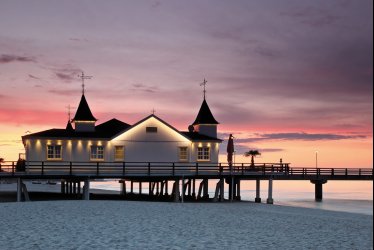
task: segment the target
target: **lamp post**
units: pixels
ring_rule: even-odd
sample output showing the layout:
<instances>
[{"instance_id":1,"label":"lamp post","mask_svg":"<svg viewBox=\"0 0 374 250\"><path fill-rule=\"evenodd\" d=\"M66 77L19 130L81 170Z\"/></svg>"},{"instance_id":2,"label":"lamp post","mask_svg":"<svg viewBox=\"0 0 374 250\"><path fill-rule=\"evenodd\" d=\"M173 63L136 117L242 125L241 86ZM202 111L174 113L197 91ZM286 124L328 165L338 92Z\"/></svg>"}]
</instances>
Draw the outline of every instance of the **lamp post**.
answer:
<instances>
[{"instance_id":1,"label":"lamp post","mask_svg":"<svg viewBox=\"0 0 374 250\"><path fill-rule=\"evenodd\" d=\"M318 167L318 151L315 151L315 163L317 169Z\"/></svg>"}]
</instances>

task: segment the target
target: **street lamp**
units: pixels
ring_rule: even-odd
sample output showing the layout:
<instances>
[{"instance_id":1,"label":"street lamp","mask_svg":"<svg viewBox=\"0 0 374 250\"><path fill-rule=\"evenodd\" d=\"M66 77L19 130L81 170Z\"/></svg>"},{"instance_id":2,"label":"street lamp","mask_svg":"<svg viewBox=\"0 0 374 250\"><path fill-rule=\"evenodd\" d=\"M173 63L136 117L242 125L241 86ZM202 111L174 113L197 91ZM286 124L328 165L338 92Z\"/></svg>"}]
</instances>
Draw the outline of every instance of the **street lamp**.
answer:
<instances>
[{"instance_id":1,"label":"street lamp","mask_svg":"<svg viewBox=\"0 0 374 250\"><path fill-rule=\"evenodd\" d=\"M318 167L318 151L315 151L315 163L317 169Z\"/></svg>"}]
</instances>

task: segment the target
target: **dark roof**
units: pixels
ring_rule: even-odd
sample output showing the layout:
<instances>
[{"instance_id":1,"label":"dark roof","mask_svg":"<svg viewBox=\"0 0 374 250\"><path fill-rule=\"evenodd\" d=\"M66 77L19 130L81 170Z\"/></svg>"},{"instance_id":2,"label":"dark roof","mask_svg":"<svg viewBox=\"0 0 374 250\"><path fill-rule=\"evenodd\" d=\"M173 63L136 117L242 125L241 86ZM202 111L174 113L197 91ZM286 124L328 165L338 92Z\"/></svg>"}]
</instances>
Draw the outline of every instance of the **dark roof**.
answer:
<instances>
[{"instance_id":1,"label":"dark roof","mask_svg":"<svg viewBox=\"0 0 374 250\"><path fill-rule=\"evenodd\" d=\"M183 131L179 133L183 134L186 138L187 137L192 141L217 141L221 142L222 140L217 138L211 137L206 135L200 134L196 132L189 132Z\"/></svg>"},{"instance_id":2,"label":"dark roof","mask_svg":"<svg viewBox=\"0 0 374 250\"><path fill-rule=\"evenodd\" d=\"M97 121L97 120L93 115L89 107L85 97L83 93L77 111L73 119L73 121Z\"/></svg>"},{"instance_id":3,"label":"dark roof","mask_svg":"<svg viewBox=\"0 0 374 250\"><path fill-rule=\"evenodd\" d=\"M219 124L215 119L212 114L208 105L205 99L204 99L199 111L199 112L195 120L192 125L205 124Z\"/></svg>"},{"instance_id":4,"label":"dark roof","mask_svg":"<svg viewBox=\"0 0 374 250\"><path fill-rule=\"evenodd\" d=\"M66 129L68 131L73 131L74 130L70 121L70 119L67 124Z\"/></svg>"},{"instance_id":5,"label":"dark roof","mask_svg":"<svg viewBox=\"0 0 374 250\"><path fill-rule=\"evenodd\" d=\"M131 126L130 125L116 119L112 119L95 127L95 131L91 132L77 132L73 130L67 129L52 129L39 132L27 135L22 137L23 139L32 138L41 138L45 137L52 138L98 138L109 139L122 132Z\"/></svg>"}]
</instances>

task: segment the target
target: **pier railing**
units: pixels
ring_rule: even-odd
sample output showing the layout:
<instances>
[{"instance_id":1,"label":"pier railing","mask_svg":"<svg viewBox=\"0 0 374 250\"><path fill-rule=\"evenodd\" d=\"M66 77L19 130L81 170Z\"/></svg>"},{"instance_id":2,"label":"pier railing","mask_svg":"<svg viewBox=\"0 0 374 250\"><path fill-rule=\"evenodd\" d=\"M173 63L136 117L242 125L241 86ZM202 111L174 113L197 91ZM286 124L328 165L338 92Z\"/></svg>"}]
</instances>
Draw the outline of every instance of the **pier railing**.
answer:
<instances>
[{"instance_id":1,"label":"pier railing","mask_svg":"<svg viewBox=\"0 0 374 250\"><path fill-rule=\"evenodd\" d=\"M24 166L17 166L17 162L12 162L2 162L0 165L0 177L46 177L62 178L71 176L92 177L97 177L101 178L108 177L116 178L127 177L155 177L160 176L164 177L187 176L209 176L213 177L226 176L239 176L251 178L258 178L266 176L272 176L277 179L313 179L317 178L336 179L352 178L355 179L373 179L373 168L306 168L290 167L290 163L236 163L232 165L225 163L204 163L166 162L61 162L45 161L41 162L27 161Z\"/></svg>"}]
</instances>

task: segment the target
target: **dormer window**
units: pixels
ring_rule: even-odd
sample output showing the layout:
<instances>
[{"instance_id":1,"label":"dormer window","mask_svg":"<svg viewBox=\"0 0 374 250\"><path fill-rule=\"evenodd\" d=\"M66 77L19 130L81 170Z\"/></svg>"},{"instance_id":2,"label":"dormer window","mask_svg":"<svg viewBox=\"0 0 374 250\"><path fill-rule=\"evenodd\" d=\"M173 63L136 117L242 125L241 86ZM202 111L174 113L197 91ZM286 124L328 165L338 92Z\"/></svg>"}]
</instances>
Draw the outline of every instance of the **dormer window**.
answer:
<instances>
[{"instance_id":1,"label":"dormer window","mask_svg":"<svg viewBox=\"0 0 374 250\"><path fill-rule=\"evenodd\" d=\"M146 132L149 133L157 133L157 127L146 127Z\"/></svg>"}]
</instances>

